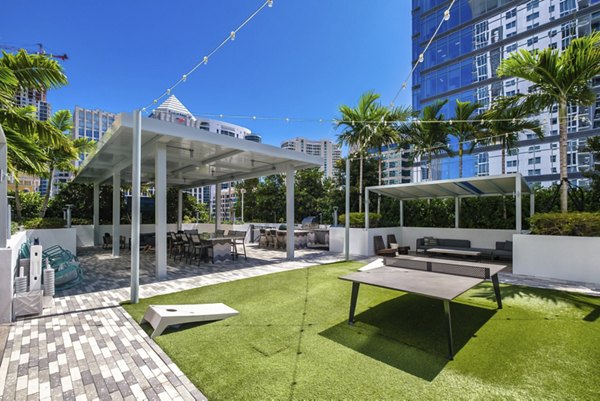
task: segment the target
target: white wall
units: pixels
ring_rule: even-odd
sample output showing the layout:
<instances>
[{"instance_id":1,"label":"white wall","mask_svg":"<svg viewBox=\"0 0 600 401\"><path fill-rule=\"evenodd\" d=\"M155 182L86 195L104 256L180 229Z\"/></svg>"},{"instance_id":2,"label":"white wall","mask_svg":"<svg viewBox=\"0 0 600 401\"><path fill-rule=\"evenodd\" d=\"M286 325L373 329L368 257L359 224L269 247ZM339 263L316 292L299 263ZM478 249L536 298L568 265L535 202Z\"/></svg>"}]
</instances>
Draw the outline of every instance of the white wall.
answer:
<instances>
[{"instance_id":1,"label":"white wall","mask_svg":"<svg viewBox=\"0 0 600 401\"><path fill-rule=\"evenodd\" d=\"M487 229L445 228L415 227L402 227L402 239L398 238L403 246L410 246L412 252L416 250L416 239L431 236L436 238L453 239L462 239L471 241L471 247L480 248L495 249L495 241L512 241L513 236L516 232L515 230Z\"/></svg>"},{"instance_id":2,"label":"white wall","mask_svg":"<svg viewBox=\"0 0 600 401\"><path fill-rule=\"evenodd\" d=\"M382 235L385 244L387 245L387 234L394 234L399 242L401 242L401 234L400 227L390 227L388 228L372 228L368 230L361 228L350 228L350 255L374 256L374 250L373 237L377 235ZM343 253L344 249L345 227L331 227L329 231L329 251L334 252Z\"/></svg>"},{"instance_id":3,"label":"white wall","mask_svg":"<svg viewBox=\"0 0 600 401\"><path fill-rule=\"evenodd\" d=\"M7 243L7 248L0 248L0 324L9 323L12 321L12 303L14 280L14 273L17 263L18 256L21 245L27 240L27 233L23 231L13 235Z\"/></svg>"},{"instance_id":4,"label":"white wall","mask_svg":"<svg viewBox=\"0 0 600 401\"><path fill-rule=\"evenodd\" d=\"M44 249L56 245L58 245L76 255L77 247L77 237L76 228L61 228L59 229L39 229L27 230L27 238L33 242L34 238L39 238L40 244Z\"/></svg>"},{"instance_id":5,"label":"white wall","mask_svg":"<svg viewBox=\"0 0 600 401\"><path fill-rule=\"evenodd\" d=\"M374 235L381 235L387 246L387 234L394 234L400 245L405 246L410 246L411 251L415 251L417 238L422 238L426 236L432 236L437 238L458 239L462 239L471 240L471 247L495 249L495 241L511 241L513 234L517 232L513 230L464 229L444 228L393 227L388 228L374 228L367 230L360 228L350 228L350 254L355 255L370 256L374 256L373 241ZM330 227L330 250L334 252L344 253L344 243L345 227Z\"/></svg>"},{"instance_id":6,"label":"white wall","mask_svg":"<svg viewBox=\"0 0 600 401\"><path fill-rule=\"evenodd\" d=\"M577 237L533 235L513 235L513 273L518 274L589 283L600 284L600 237Z\"/></svg>"}]
</instances>

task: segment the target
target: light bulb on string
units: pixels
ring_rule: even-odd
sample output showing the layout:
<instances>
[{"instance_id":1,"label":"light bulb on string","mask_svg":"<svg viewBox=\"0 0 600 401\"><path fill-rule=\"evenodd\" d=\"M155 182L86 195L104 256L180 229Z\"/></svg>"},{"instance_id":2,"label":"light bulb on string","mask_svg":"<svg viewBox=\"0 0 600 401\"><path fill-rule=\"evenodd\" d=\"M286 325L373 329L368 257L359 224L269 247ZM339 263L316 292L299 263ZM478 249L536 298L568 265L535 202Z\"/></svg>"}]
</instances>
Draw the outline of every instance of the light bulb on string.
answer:
<instances>
[{"instance_id":1,"label":"light bulb on string","mask_svg":"<svg viewBox=\"0 0 600 401\"><path fill-rule=\"evenodd\" d=\"M169 95L171 93L171 89L170 88L166 90L167 95Z\"/></svg>"},{"instance_id":2,"label":"light bulb on string","mask_svg":"<svg viewBox=\"0 0 600 401\"><path fill-rule=\"evenodd\" d=\"M203 63L205 66L208 62L208 58L209 60L208 56L204 56L203 59Z\"/></svg>"},{"instance_id":3,"label":"light bulb on string","mask_svg":"<svg viewBox=\"0 0 600 401\"><path fill-rule=\"evenodd\" d=\"M448 21L450 18L450 11L448 8L447 10L445 10L443 19L445 20L443 21Z\"/></svg>"},{"instance_id":4,"label":"light bulb on string","mask_svg":"<svg viewBox=\"0 0 600 401\"><path fill-rule=\"evenodd\" d=\"M422 53L420 54L418 59L419 63L423 63L424 61L424 54Z\"/></svg>"},{"instance_id":5,"label":"light bulb on string","mask_svg":"<svg viewBox=\"0 0 600 401\"><path fill-rule=\"evenodd\" d=\"M187 74L184 74L182 77L182 81L185 82L186 82L187 78Z\"/></svg>"},{"instance_id":6,"label":"light bulb on string","mask_svg":"<svg viewBox=\"0 0 600 401\"><path fill-rule=\"evenodd\" d=\"M273 4L273 0L268 0L267 5L269 8L272 8Z\"/></svg>"},{"instance_id":7,"label":"light bulb on string","mask_svg":"<svg viewBox=\"0 0 600 401\"><path fill-rule=\"evenodd\" d=\"M235 31L231 31L230 36L230 40L233 41L234 41L236 36L236 32Z\"/></svg>"}]
</instances>

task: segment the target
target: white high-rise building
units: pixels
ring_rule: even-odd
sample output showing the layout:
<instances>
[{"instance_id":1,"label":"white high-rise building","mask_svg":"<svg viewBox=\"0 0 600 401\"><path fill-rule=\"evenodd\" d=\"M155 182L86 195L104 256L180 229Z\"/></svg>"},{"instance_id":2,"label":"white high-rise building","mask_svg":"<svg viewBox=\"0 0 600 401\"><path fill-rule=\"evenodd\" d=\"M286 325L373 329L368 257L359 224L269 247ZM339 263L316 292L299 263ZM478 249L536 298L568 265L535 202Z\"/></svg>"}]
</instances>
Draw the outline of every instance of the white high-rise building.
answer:
<instances>
[{"instance_id":1,"label":"white high-rise building","mask_svg":"<svg viewBox=\"0 0 600 401\"><path fill-rule=\"evenodd\" d=\"M337 161L341 158L341 150L338 145L329 140L312 140L300 137L281 142L281 148L295 151L315 156L319 156L323 158L323 163L321 167L325 177L331 178L335 175Z\"/></svg>"}]
</instances>

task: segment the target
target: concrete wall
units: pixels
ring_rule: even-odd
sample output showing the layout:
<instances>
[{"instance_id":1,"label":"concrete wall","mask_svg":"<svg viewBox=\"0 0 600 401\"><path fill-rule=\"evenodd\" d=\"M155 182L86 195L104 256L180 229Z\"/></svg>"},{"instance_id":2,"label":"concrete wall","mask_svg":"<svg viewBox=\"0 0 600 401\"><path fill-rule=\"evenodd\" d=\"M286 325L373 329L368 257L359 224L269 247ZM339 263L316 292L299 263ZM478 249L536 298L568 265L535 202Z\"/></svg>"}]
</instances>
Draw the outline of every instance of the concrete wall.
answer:
<instances>
[{"instance_id":1,"label":"concrete wall","mask_svg":"<svg viewBox=\"0 0 600 401\"><path fill-rule=\"evenodd\" d=\"M61 228L59 229L40 229L26 230L27 238L33 242L34 238L39 238L40 244L44 249L56 245L58 245L76 255L77 247L77 232L76 228Z\"/></svg>"},{"instance_id":2,"label":"concrete wall","mask_svg":"<svg viewBox=\"0 0 600 401\"><path fill-rule=\"evenodd\" d=\"M514 230L473 229L457 228L440 228L418 227L402 227L402 239L398 238L402 245L411 247L411 251L415 251L417 238L422 238L426 236L431 236L436 238L455 239L463 239L471 241L471 246L475 248L482 248L495 249L495 241L512 241L513 234L517 232Z\"/></svg>"},{"instance_id":3,"label":"concrete wall","mask_svg":"<svg viewBox=\"0 0 600 401\"><path fill-rule=\"evenodd\" d=\"M400 245L405 246L410 246L411 251L415 251L417 238L421 238L427 236L431 236L439 238L458 239L466 239L471 241L471 247L495 249L495 241L511 241L513 234L517 232L513 230L462 229L444 228L390 227L392 228L374 228L367 230L360 228L350 228L350 255L374 256L373 241L374 235L381 235L387 246L387 234L394 234ZM344 253L344 241L345 229L342 227L330 227L330 251Z\"/></svg>"},{"instance_id":4,"label":"concrete wall","mask_svg":"<svg viewBox=\"0 0 600 401\"><path fill-rule=\"evenodd\" d=\"M596 284L600 284L600 237L578 237L531 235L514 235L513 252L513 273L519 274Z\"/></svg>"},{"instance_id":5,"label":"concrete wall","mask_svg":"<svg viewBox=\"0 0 600 401\"><path fill-rule=\"evenodd\" d=\"M0 324L9 323L12 321L12 303L14 283L14 275L17 264L18 256L21 245L27 240L27 235L25 231L14 234L7 244L7 248L0 248Z\"/></svg>"}]
</instances>

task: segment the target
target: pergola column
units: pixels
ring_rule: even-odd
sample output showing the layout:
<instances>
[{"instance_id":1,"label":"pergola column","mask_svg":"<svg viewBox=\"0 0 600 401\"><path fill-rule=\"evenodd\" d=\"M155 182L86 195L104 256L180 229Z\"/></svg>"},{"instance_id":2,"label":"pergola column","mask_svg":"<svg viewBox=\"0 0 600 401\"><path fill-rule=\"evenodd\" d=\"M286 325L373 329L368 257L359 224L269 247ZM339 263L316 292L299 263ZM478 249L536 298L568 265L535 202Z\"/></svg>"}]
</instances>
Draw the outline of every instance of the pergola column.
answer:
<instances>
[{"instance_id":1,"label":"pergola column","mask_svg":"<svg viewBox=\"0 0 600 401\"><path fill-rule=\"evenodd\" d=\"M130 299L131 303L135 304L139 302L139 261L140 225L140 201L141 179L141 111L136 109L133 113L133 131L132 154L132 195L131 193L132 209L131 240L131 286Z\"/></svg>"},{"instance_id":2,"label":"pergola column","mask_svg":"<svg viewBox=\"0 0 600 401\"><path fill-rule=\"evenodd\" d=\"M8 167L7 166L7 144L5 135L1 125L0 128L0 248L6 248L7 244L9 227L8 226L8 207L7 184Z\"/></svg>"},{"instance_id":3,"label":"pergola column","mask_svg":"<svg viewBox=\"0 0 600 401\"><path fill-rule=\"evenodd\" d=\"M113 236L112 247L112 257L119 257L120 253L120 213L121 195L120 191L121 179L121 174L120 170L117 166L113 171L113 184L112 213Z\"/></svg>"},{"instance_id":4,"label":"pergola column","mask_svg":"<svg viewBox=\"0 0 600 401\"><path fill-rule=\"evenodd\" d=\"M349 262L350 234L350 158L351 157L347 156L346 161L346 166L345 189L345 260Z\"/></svg>"},{"instance_id":5,"label":"pergola column","mask_svg":"<svg viewBox=\"0 0 600 401\"><path fill-rule=\"evenodd\" d=\"M461 198L457 196L455 198L455 228L459 228L460 224L460 216L461 202Z\"/></svg>"},{"instance_id":6,"label":"pergola column","mask_svg":"<svg viewBox=\"0 0 600 401\"><path fill-rule=\"evenodd\" d=\"M178 210L177 227L178 231L182 230L183 212L183 192L182 190L178 190Z\"/></svg>"},{"instance_id":7,"label":"pergola column","mask_svg":"<svg viewBox=\"0 0 600 401\"><path fill-rule=\"evenodd\" d=\"M365 229L369 230L369 189L367 188L365 188Z\"/></svg>"},{"instance_id":8,"label":"pergola column","mask_svg":"<svg viewBox=\"0 0 600 401\"><path fill-rule=\"evenodd\" d=\"M400 227L403 227L404 225L404 204L403 200L400 200L400 208L399 212L400 218Z\"/></svg>"},{"instance_id":9,"label":"pergola column","mask_svg":"<svg viewBox=\"0 0 600 401\"><path fill-rule=\"evenodd\" d=\"M522 197L521 190L522 192L521 183L521 175L517 174L515 178L515 206L516 230L519 234L522 230L522 202L521 195Z\"/></svg>"},{"instance_id":10,"label":"pergola column","mask_svg":"<svg viewBox=\"0 0 600 401\"><path fill-rule=\"evenodd\" d=\"M93 237L94 245L99 245L100 241L99 236L99 206L100 186L98 182L93 185L93 226L94 232Z\"/></svg>"},{"instance_id":11,"label":"pergola column","mask_svg":"<svg viewBox=\"0 0 600 401\"><path fill-rule=\"evenodd\" d=\"M215 184L215 232L220 229L221 217L221 183L219 182Z\"/></svg>"},{"instance_id":12,"label":"pergola column","mask_svg":"<svg viewBox=\"0 0 600 401\"><path fill-rule=\"evenodd\" d=\"M167 240L166 236L167 230L167 182L166 143L157 142L155 149L155 255L156 259L155 268L155 276L161 279L167 277Z\"/></svg>"},{"instance_id":13,"label":"pergola column","mask_svg":"<svg viewBox=\"0 0 600 401\"><path fill-rule=\"evenodd\" d=\"M294 259L295 238L294 229L294 182L295 170L292 168L288 168L286 172L286 230L287 234L286 237L287 243L286 241L287 259Z\"/></svg>"}]
</instances>

